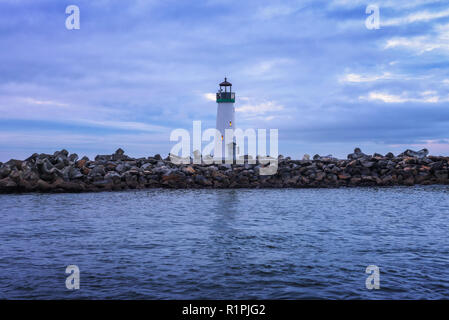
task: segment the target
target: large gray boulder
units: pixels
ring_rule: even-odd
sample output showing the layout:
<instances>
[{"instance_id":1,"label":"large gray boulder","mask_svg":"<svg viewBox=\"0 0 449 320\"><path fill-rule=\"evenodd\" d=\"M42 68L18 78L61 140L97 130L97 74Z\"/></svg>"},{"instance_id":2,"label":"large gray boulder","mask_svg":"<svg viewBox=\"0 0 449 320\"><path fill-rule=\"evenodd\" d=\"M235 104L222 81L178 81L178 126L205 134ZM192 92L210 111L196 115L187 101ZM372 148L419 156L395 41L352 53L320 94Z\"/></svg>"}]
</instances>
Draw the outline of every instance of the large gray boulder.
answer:
<instances>
[{"instance_id":1,"label":"large gray boulder","mask_svg":"<svg viewBox=\"0 0 449 320\"><path fill-rule=\"evenodd\" d=\"M125 163L121 163L116 166L115 171L121 174L131 169L131 166L129 164Z\"/></svg>"},{"instance_id":2,"label":"large gray boulder","mask_svg":"<svg viewBox=\"0 0 449 320\"><path fill-rule=\"evenodd\" d=\"M70 167L70 170L69 175L71 179L78 179L83 177L84 176L80 171L79 169L74 167Z\"/></svg>"},{"instance_id":3,"label":"large gray boulder","mask_svg":"<svg viewBox=\"0 0 449 320\"><path fill-rule=\"evenodd\" d=\"M40 175L41 178L46 181L50 181L54 180L59 177L63 177L63 176L62 172L55 167L47 158L39 159L39 157L36 161L36 166Z\"/></svg>"},{"instance_id":4,"label":"large gray boulder","mask_svg":"<svg viewBox=\"0 0 449 320\"><path fill-rule=\"evenodd\" d=\"M79 158L77 154L75 153L71 154L68 158L70 163L72 163L72 164L76 162L78 159Z\"/></svg>"},{"instance_id":5,"label":"large gray boulder","mask_svg":"<svg viewBox=\"0 0 449 320\"><path fill-rule=\"evenodd\" d=\"M104 176L104 180L108 182L112 182L117 183L121 181L121 175L114 171L110 171Z\"/></svg>"},{"instance_id":6,"label":"large gray boulder","mask_svg":"<svg viewBox=\"0 0 449 320\"><path fill-rule=\"evenodd\" d=\"M412 157L421 159L426 158L429 152L426 148L425 148L418 151L414 151L410 149L408 149L399 155L397 156L400 157Z\"/></svg>"},{"instance_id":7,"label":"large gray boulder","mask_svg":"<svg viewBox=\"0 0 449 320\"><path fill-rule=\"evenodd\" d=\"M364 158L370 157L370 156L363 153L360 148L355 148L353 153L349 154L348 154L347 158L351 160L363 159Z\"/></svg>"},{"instance_id":8,"label":"large gray boulder","mask_svg":"<svg viewBox=\"0 0 449 320\"><path fill-rule=\"evenodd\" d=\"M89 172L88 176L91 177L101 177L105 175L106 174L105 169L103 165L97 165Z\"/></svg>"},{"instance_id":9,"label":"large gray boulder","mask_svg":"<svg viewBox=\"0 0 449 320\"><path fill-rule=\"evenodd\" d=\"M0 179L0 191L3 191L1 190L12 192L10 191L15 191L15 190L17 187L17 183L12 180L11 178L7 177L8 178Z\"/></svg>"},{"instance_id":10,"label":"large gray boulder","mask_svg":"<svg viewBox=\"0 0 449 320\"><path fill-rule=\"evenodd\" d=\"M115 161L121 160L125 160L129 159L127 155L126 157L124 150L120 148L115 151L115 152L111 157L112 160Z\"/></svg>"},{"instance_id":11,"label":"large gray boulder","mask_svg":"<svg viewBox=\"0 0 449 320\"><path fill-rule=\"evenodd\" d=\"M8 176L9 175L11 171L11 167L7 165L2 165L0 168L0 179L1 179Z\"/></svg>"}]
</instances>

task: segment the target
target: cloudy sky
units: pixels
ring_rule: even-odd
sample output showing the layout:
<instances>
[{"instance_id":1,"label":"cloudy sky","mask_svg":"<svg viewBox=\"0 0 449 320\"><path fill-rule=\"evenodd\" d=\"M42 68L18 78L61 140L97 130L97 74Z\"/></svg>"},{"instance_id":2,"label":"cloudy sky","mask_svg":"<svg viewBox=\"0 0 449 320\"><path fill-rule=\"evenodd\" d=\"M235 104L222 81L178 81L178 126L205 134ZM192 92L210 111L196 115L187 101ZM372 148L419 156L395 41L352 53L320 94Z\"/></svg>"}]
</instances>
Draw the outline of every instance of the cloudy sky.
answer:
<instances>
[{"instance_id":1,"label":"cloudy sky","mask_svg":"<svg viewBox=\"0 0 449 320\"><path fill-rule=\"evenodd\" d=\"M242 128L279 128L279 153L299 158L305 153L344 157L358 145L366 153L400 152L407 148L418 149L425 147L433 154L449 155L449 5L447 1L415 0L374 2L353 0L325 1L261 1L207 0L203 1L109 0L0 0L0 161L16 158L23 159L35 152L52 153L63 148L82 155L108 154L121 147L131 156L166 155L175 143L169 141L170 133L175 128L191 129L193 120L202 120L204 129L215 126L216 104L211 98L225 75L232 83L237 95L236 125ZM377 3L380 9L380 29L366 29L366 6ZM66 30L67 5L77 5L80 9L80 30Z\"/></svg>"}]
</instances>

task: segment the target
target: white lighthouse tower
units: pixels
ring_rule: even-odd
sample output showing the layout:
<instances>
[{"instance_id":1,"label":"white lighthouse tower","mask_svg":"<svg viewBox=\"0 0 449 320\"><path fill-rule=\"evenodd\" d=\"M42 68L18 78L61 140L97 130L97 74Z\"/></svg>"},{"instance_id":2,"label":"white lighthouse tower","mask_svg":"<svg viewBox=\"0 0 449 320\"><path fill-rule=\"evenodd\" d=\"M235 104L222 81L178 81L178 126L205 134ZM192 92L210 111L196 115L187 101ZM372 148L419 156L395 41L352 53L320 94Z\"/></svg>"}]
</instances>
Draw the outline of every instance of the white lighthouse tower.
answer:
<instances>
[{"instance_id":1,"label":"white lighthouse tower","mask_svg":"<svg viewBox=\"0 0 449 320\"><path fill-rule=\"evenodd\" d=\"M234 105L235 101L235 94L232 90L232 85L225 77L224 82L219 83L219 90L216 95L217 109L216 128L219 132L220 135L217 140L221 140L222 148L222 154L221 152L222 159L225 159L231 157L235 160L236 152L236 145L234 136L232 142L226 141L225 136L226 129L235 130L235 109Z\"/></svg>"}]
</instances>

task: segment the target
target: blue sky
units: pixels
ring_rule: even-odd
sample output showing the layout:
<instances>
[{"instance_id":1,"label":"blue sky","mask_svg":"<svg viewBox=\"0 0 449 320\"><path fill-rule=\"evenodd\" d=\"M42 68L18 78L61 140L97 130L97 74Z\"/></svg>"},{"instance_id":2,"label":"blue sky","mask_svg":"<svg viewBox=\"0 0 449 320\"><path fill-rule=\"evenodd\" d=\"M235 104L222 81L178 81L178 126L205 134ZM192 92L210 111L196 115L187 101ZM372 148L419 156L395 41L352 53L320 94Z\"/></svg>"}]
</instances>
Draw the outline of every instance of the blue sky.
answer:
<instances>
[{"instance_id":1,"label":"blue sky","mask_svg":"<svg viewBox=\"0 0 449 320\"><path fill-rule=\"evenodd\" d=\"M82 155L108 154L121 147L131 156L166 155L175 143L169 141L170 132L177 128L191 129L193 120L202 120L204 128L215 127L216 103L210 99L226 74L237 94L236 125L242 128L279 128L279 153L299 158L305 153L344 157L357 146L367 153L401 152L406 149L428 148L432 154L449 155L449 3L445 1L365 1L351 0L329 1L215 1L140 1L98 0L94 1L0 0L0 161L16 158L23 159L35 152L52 153L63 148ZM67 30L65 7L74 4L80 8L81 30ZM366 7L376 3L380 9L380 29L369 30L365 27Z\"/></svg>"}]
</instances>

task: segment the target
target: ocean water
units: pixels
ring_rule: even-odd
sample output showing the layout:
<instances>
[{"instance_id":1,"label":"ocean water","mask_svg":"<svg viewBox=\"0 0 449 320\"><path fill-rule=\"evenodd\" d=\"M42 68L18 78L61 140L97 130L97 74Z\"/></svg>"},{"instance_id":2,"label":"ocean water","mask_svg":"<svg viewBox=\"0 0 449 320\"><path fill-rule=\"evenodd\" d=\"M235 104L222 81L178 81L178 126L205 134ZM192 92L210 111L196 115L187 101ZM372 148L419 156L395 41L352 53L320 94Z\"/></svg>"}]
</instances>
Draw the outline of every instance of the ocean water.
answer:
<instances>
[{"instance_id":1,"label":"ocean water","mask_svg":"<svg viewBox=\"0 0 449 320\"><path fill-rule=\"evenodd\" d=\"M37 299L296 299L315 298L338 299L449 299L449 186L419 186L415 187L331 189L203 190L152 190L82 194L42 194L0 195L0 298ZM65 285L67 265L78 265L80 272L80 290L68 290ZM369 291L364 283L369 275L365 272L368 265L377 265L380 271L380 289Z\"/></svg>"}]
</instances>

